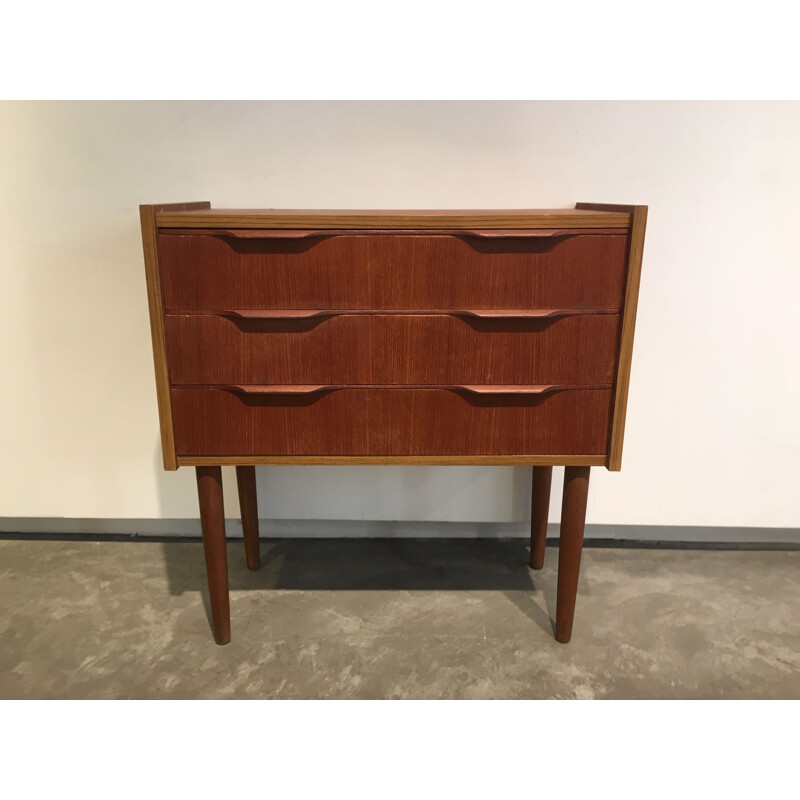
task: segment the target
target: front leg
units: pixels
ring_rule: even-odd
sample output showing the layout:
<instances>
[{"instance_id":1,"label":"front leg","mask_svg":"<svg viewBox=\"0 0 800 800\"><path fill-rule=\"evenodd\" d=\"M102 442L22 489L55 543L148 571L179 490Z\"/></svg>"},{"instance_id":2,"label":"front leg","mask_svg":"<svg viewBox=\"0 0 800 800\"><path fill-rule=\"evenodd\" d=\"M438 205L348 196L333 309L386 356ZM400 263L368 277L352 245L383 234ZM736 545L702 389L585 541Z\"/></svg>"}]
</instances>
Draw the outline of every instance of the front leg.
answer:
<instances>
[{"instance_id":1,"label":"front leg","mask_svg":"<svg viewBox=\"0 0 800 800\"><path fill-rule=\"evenodd\" d=\"M202 532L213 624L214 639L220 645L229 643L231 637L228 574L221 466L197 466L196 471Z\"/></svg>"},{"instance_id":2,"label":"front leg","mask_svg":"<svg viewBox=\"0 0 800 800\"><path fill-rule=\"evenodd\" d=\"M556 622L555 637L558 642L566 643L570 641L573 623L583 542L590 470L589 466L567 466L565 473L559 547Z\"/></svg>"}]
</instances>

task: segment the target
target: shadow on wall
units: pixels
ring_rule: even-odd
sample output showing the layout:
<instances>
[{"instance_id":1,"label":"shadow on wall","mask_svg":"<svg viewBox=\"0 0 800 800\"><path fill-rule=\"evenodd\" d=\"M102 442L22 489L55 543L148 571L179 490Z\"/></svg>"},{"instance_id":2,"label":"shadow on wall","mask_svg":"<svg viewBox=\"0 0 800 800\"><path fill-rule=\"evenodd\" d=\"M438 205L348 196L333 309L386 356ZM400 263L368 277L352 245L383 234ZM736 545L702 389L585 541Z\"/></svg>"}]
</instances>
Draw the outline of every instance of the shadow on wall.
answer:
<instances>
[{"instance_id":1,"label":"shadow on wall","mask_svg":"<svg viewBox=\"0 0 800 800\"><path fill-rule=\"evenodd\" d=\"M261 569L255 572L246 568L243 544L235 540L228 545L230 591L426 591L503 592L517 609L549 634L553 631L552 615L555 609L555 559L552 552L542 573L535 573L528 567L530 552L525 542L518 540L492 540L284 539L277 541L262 541ZM170 592L175 595L201 591L209 620L210 616L203 551L201 543L162 543L164 559Z\"/></svg>"},{"instance_id":2,"label":"shadow on wall","mask_svg":"<svg viewBox=\"0 0 800 800\"><path fill-rule=\"evenodd\" d=\"M531 467L503 467L391 465L375 467L350 465L346 466L264 466L256 468L260 519L341 520L415 522L479 522L487 525L529 522L531 506ZM199 518L194 468L184 467L170 473L163 469L160 442L157 438L153 453L153 464L160 517L164 519ZM240 517L234 467L222 467L225 514L228 521ZM235 530L229 530L227 535L238 535ZM443 530L442 536L454 535Z\"/></svg>"}]
</instances>

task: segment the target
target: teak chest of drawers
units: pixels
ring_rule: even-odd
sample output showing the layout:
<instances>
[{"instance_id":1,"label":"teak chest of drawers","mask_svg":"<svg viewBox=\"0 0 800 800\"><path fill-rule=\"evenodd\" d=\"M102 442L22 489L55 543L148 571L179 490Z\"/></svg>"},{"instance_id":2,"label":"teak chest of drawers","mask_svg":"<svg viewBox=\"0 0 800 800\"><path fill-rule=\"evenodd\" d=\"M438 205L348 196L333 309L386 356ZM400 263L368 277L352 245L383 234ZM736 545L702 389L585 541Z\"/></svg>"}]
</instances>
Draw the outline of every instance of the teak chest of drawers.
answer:
<instances>
[{"instance_id":1,"label":"teak chest of drawers","mask_svg":"<svg viewBox=\"0 0 800 800\"><path fill-rule=\"evenodd\" d=\"M577 590L590 466L620 470L626 406L647 207L583 204L568 210L502 211L296 211L211 209L209 202L140 206L163 453L165 469L195 466L215 639L220 645L231 640L221 465L236 465L247 565L254 570L260 563L255 478L257 464L514 464L533 465L531 567L542 567L553 465L566 466L559 552L555 639L569 642Z\"/></svg>"}]
</instances>

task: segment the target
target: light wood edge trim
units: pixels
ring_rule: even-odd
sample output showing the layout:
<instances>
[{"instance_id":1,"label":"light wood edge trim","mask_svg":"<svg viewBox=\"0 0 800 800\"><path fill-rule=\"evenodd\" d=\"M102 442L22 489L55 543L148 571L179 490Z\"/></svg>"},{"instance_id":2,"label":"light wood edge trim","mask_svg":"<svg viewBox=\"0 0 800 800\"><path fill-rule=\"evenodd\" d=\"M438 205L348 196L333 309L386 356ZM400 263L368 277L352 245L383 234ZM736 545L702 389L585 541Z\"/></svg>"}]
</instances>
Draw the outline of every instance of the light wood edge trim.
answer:
<instances>
[{"instance_id":1,"label":"light wood edge trim","mask_svg":"<svg viewBox=\"0 0 800 800\"><path fill-rule=\"evenodd\" d=\"M625 297L623 306L619 350L607 468L611 471L617 471L621 469L624 434L635 328L648 206L633 206L626 281Z\"/></svg>"},{"instance_id":2,"label":"light wood edge trim","mask_svg":"<svg viewBox=\"0 0 800 800\"><path fill-rule=\"evenodd\" d=\"M606 466L606 455L520 455L498 456L455 456L443 455L441 456L240 456L178 456L178 466L237 465L241 466L258 465L353 465L362 464L385 465L526 465L581 466Z\"/></svg>"},{"instance_id":3,"label":"light wood edge trim","mask_svg":"<svg viewBox=\"0 0 800 800\"><path fill-rule=\"evenodd\" d=\"M163 316L164 312L157 248L157 231L155 206L141 204L140 213L149 311L155 373L163 462L165 470L176 470L178 466L177 462L173 432L169 379L166 356L166 347Z\"/></svg>"},{"instance_id":4,"label":"light wood edge trim","mask_svg":"<svg viewBox=\"0 0 800 800\"><path fill-rule=\"evenodd\" d=\"M196 202L175 203L165 204L152 204L151 206L157 215L163 212L176 212L201 211L210 209L211 205L209 201L200 201Z\"/></svg>"},{"instance_id":5,"label":"light wood edge trim","mask_svg":"<svg viewBox=\"0 0 800 800\"><path fill-rule=\"evenodd\" d=\"M623 204L614 204L592 203L580 202L575 205L576 210L595 211L609 213L624 213L632 216L638 208L646 208L646 206L642 206Z\"/></svg>"},{"instance_id":6,"label":"light wood edge trim","mask_svg":"<svg viewBox=\"0 0 800 800\"><path fill-rule=\"evenodd\" d=\"M486 215L442 216L431 215L419 216L381 216L359 215L345 216L309 214L305 215L211 214L187 211L175 213L163 210L155 215L158 227L173 228L221 228L348 229L468 229L472 228L495 229L509 228L532 229L566 228L575 229L610 228L630 228L631 216L626 212L606 212L578 217L555 214L549 215Z\"/></svg>"},{"instance_id":7,"label":"light wood edge trim","mask_svg":"<svg viewBox=\"0 0 800 800\"><path fill-rule=\"evenodd\" d=\"M511 231L506 228L422 228L412 229L399 227L395 228L318 228L311 230L303 228L283 228L265 227L244 229L240 228L233 229L221 227L209 228L176 228L159 225L159 235L170 236L202 235L223 238L239 238L252 241L276 239L312 239L316 238L351 235L356 231L360 233L391 235L443 235L460 236L467 239L477 238L482 239L522 238L555 240L587 234L587 230L593 235L614 235L618 236L627 234L629 226L596 228L588 229L573 226L569 228L557 228L515 229ZM538 233L529 236L530 230ZM544 232L542 236L537 235L540 230Z\"/></svg>"}]
</instances>

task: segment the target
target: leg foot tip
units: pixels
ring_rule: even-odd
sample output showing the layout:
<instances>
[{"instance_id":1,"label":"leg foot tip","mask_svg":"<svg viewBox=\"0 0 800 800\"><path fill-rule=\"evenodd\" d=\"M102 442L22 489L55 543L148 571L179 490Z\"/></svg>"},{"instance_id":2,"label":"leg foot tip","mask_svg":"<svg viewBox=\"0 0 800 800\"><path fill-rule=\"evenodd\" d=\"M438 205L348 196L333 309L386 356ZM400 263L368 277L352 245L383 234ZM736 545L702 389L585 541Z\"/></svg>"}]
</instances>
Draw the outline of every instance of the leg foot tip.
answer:
<instances>
[{"instance_id":1,"label":"leg foot tip","mask_svg":"<svg viewBox=\"0 0 800 800\"><path fill-rule=\"evenodd\" d=\"M231 642L231 634L230 630L219 632L215 630L212 630L214 640L217 645L225 645Z\"/></svg>"}]
</instances>

